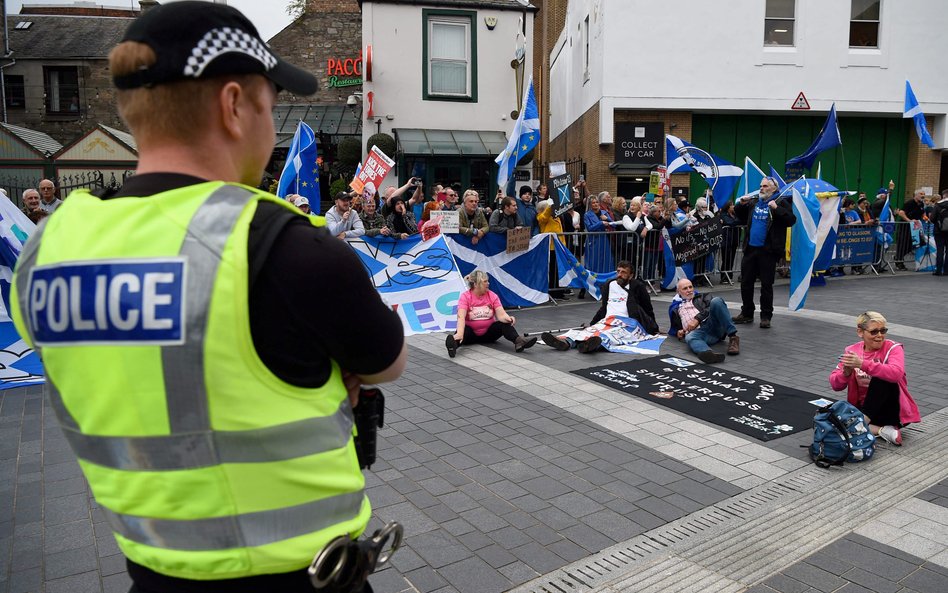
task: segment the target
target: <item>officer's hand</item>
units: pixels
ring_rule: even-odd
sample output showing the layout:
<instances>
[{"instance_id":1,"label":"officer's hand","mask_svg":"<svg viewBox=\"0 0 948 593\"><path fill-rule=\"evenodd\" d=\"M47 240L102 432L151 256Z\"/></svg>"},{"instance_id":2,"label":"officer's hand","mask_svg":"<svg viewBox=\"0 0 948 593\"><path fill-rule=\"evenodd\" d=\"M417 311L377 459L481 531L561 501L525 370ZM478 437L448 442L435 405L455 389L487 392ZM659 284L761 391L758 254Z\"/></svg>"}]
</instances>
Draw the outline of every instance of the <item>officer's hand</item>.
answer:
<instances>
[{"instance_id":1,"label":"officer's hand","mask_svg":"<svg viewBox=\"0 0 948 593\"><path fill-rule=\"evenodd\" d=\"M347 391L351 407L354 408L358 405L360 388L362 383L358 376L348 371L342 371L342 378Z\"/></svg>"}]
</instances>

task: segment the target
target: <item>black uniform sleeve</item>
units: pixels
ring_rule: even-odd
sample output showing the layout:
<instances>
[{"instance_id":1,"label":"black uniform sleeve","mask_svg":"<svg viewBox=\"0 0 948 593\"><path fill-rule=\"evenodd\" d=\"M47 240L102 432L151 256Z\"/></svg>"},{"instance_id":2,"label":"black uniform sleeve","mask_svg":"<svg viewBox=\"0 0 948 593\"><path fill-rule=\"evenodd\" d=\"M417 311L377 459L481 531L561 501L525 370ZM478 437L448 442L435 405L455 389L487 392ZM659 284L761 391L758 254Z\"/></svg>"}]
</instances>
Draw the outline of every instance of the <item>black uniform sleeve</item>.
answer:
<instances>
[{"instance_id":1,"label":"black uniform sleeve","mask_svg":"<svg viewBox=\"0 0 948 593\"><path fill-rule=\"evenodd\" d=\"M321 386L329 376L330 359L337 361L342 369L359 374L372 374L384 370L398 358L404 341L402 325L397 315L381 301L358 257L344 241L332 236L323 228L314 228L306 218L298 216L286 224L282 232L275 238L252 287L250 295L250 318L254 344L263 362L280 378L294 385L309 387Z\"/></svg>"}]
</instances>

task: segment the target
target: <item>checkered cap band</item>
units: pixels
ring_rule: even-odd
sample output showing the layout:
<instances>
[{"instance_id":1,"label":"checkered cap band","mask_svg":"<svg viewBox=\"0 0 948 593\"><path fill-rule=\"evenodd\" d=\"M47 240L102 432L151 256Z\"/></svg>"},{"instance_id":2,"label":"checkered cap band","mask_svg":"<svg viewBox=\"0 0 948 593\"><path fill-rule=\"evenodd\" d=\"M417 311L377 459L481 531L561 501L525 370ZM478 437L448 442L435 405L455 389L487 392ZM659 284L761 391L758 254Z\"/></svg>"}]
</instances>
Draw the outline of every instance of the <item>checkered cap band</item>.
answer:
<instances>
[{"instance_id":1,"label":"checkered cap band","mask_svg":"<svg viewBox=\"0 0 948 593\"><path fill-rule=\"evenodd\" d=\"M258 38L238 29L226 27L211 30L206 33L193 49L184 69L184 76L198 78L211 62L223 54L235 52L244 54L260 62L268 72L277 65L277 59Z\"/></svg>"}]
</instances>

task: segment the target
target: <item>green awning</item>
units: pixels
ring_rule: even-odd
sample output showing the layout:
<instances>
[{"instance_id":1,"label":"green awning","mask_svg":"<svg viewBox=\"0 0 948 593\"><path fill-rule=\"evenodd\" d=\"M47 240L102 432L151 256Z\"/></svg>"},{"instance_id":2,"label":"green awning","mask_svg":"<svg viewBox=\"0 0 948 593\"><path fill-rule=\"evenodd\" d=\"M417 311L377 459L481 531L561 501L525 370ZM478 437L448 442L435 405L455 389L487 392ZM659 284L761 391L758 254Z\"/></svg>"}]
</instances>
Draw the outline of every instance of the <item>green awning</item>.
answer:
<instances>
[{"instance_id":1,"label":"green awning","mask_svg":"<svg viewBox=\"0 0 948 593\"><path fill-rule=\"evenodd\" d=\"M399 153L406 155L494 157L502 152L508 143L504 132L496 131L436 130L432 129L411 129L403 128L394 130L397 143L397 149Z\"/></svg>"},{"instance_id":2,"label":"green awning","mask_svg":"<svg viewBox=\"0 0 948 593\"><path fill-rule=\"evenodd\" d=\"M343 135L350 135L357 136L361 140L361 110L355 110L343 104L315 104L281 104L274 107L273 114L277 147L289 147L299 121L305 121L317 134L322 133L336 136Z\"/></svg>"}]
</instances>

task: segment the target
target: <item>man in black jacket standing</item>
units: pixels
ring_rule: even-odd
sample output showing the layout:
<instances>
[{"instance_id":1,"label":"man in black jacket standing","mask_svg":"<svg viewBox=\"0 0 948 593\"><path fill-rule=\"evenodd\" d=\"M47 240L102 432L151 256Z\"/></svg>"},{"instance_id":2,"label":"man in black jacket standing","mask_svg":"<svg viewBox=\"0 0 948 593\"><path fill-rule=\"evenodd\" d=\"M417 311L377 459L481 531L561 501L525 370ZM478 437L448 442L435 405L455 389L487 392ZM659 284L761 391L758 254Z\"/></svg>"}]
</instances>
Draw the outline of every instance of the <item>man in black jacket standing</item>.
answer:
<instances>
[{"instance_id":1,"label":"man in black jacket standing","mask_svg":"<svg viewBox=\"0 0 948 593\"><path fill-rule=\"evenodd\" d=\"M773 286L777 262L785 251L787 230L796 222L790 199L778 198L776 179L766 176L761 182L758 197L742 198L735 207L735 215L748 226L745 234L743 258L741 264L741 285L742 305L740 314L732 319L735 324L753 323L754 305L754 283L759 279L761 283L760 302L760 328L770 328L773 311Z\"/></svg>"}]
</instances>

